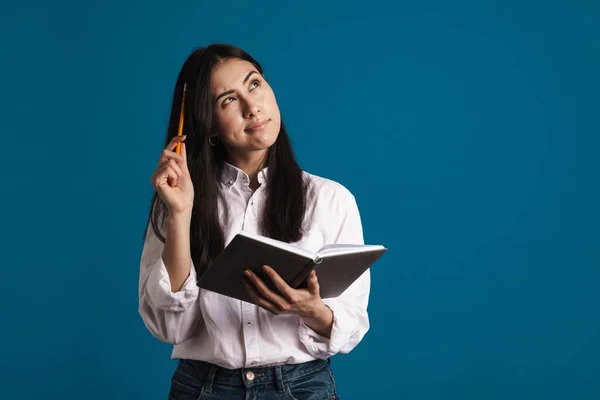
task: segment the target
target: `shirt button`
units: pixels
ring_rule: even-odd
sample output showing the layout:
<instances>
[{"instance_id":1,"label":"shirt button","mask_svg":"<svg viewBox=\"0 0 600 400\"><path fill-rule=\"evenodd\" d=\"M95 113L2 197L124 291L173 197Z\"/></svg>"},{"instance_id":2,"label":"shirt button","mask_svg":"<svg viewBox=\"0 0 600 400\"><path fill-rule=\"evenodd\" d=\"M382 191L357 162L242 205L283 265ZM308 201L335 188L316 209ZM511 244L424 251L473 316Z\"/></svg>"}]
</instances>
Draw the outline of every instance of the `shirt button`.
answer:
<instances>
[{"instance_id":1,"label":"shirt button","mask_svg":"<svg viewBox=\"0 0 600 400\"><path fill-rule=\"evenodd\" d=\"M247 371L246 374L246 378L251 381L255 378L255 376L253 372L251 371Z\"/></svg>"}]
</instances>

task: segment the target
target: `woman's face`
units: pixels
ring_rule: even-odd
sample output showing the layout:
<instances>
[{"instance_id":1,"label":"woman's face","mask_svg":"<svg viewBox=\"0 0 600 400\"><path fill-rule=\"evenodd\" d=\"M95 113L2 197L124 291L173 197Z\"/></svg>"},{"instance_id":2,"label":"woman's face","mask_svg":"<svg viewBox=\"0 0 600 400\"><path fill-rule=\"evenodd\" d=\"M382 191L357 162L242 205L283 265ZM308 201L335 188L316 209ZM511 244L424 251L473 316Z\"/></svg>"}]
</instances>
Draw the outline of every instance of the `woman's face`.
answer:
<instances>
[{"instance_id":1,"label":"woman's face","mask_svg":"<svg viewBox=\"0 0 600 400\"><path fill-rule=\"evenodd\" d=\"M217 135L221 142L223 142L229 152L244 157L250 156L251 152L263 152L275 143L279 133L281 122L279 109L272 89L263 77L252 64L244 60L235 58L226 60L214 68L211 77L211 93L214 105L215 125L211 135ZM267 122L256 128L252 128L258 123Z\"/></svg>"}]
</instances>

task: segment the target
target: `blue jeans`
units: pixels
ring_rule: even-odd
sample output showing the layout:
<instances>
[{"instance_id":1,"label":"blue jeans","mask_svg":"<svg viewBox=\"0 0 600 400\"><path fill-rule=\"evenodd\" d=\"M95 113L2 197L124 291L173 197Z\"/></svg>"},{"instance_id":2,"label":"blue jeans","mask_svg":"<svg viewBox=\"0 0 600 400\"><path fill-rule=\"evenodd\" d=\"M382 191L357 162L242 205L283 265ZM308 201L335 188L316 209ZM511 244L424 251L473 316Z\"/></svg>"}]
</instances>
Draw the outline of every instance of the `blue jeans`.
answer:
<instances>
[{"instance_id":1,"label":"blue jeans","mask_svg":"<svg viewBox=\"0 0 600 400\"><path fill-rule=\"evenodd\" d=\"M201 361L184 359L180 359L171 381L169 400L230 400L234 399L255 400L338 400L333 374L330 368L330 360L316 360L304 363L292 365L283 365L259 368L246 368L231 370Z\"/></svg>"}]
</instances>

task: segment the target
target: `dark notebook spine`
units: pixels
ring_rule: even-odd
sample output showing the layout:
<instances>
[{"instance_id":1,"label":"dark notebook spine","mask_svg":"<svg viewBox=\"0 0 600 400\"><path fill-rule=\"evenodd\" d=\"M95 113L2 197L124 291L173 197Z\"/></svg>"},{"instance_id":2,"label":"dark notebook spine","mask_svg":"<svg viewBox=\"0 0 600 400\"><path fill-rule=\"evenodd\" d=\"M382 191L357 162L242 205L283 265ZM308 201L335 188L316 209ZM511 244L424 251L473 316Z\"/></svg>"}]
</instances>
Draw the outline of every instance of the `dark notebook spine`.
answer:
<instances>
[{"instance_id":1,"label":"dark notebook spine","mask_svg":"<svg viewBox=\"0 0 600 400\"><path fill-rule=\"evenodd\" d=\"M316 267L321 261L321 259L317 257L315 260L310 260L306 266L300 270L298 274L290 281L289 286L295 289L301 288L302 287L306 287L306 279L309 275Z\"/></svg>"}]
</instances>

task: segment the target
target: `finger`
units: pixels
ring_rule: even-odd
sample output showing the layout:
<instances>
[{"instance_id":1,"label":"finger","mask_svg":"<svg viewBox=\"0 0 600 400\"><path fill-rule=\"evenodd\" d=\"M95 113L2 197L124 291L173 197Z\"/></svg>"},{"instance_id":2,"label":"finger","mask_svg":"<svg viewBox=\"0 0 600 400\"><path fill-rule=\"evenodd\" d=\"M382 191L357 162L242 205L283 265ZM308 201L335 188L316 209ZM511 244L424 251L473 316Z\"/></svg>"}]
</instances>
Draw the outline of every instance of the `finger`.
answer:
<instances>
[{"instance_id":1,"label":"finger","mask_svg":"<svg viewBox=\"0 0 600 400\"><path fill-rule=\"evenodd\" d=\"M273 282L275 286L283 295L288 301L293 301L294 297L294 289L289 286L280 276L277 272L270 267L265 265L263 269L267 275Z\"/></svg>"},{"instance_id":2,"label":"finger","mask_svg":"<svg viewBox=\"0 0 600 400\"><path fill-rule=\"evenodd\" d=\"M172 178L173 182L177 182L178 177L175 171L166 165L161 172L158 175L156 179L156 186L160 186L164 184L165 182L169 184L169 180Z\"/></svg>"},{"instance_id":3,"label":"finger","mask_svg":"<svg viewBox=\"0 0 600 400\"><path fill-rule=\"evenodd\" d=\"M264 309L269 311L275 314L278 313L277 308L270 302L262 297L258 292L252 283L247 279L243 279L244 285L249 296L253 303L264 308Z\"/></svg>"},{"instance_id":4,"label":"finger","mask_svg":"<svg viewBox=\"0 0 600 400\"><path fill-rule=\"evenodd\" d=\"M169 167L169 177L168 182L171 187L176 187L178 186L179 176L178 176L176 171L173 168Z\"/></svg>"},{"instance_id":5,"label":"finger","mask_svg":"<svg viewBox=\"0 0 600 400\"><path fill-rule=\"evenodd\" d=\"M183 160L183 164L185 167L186 170L187 168L187 157L186 144L183 142L182 141L181 148L181 155Z\"/></svg>"},{"instance_id":6,"label":"finger","mask_svg":"<svg viewBox=\"0 0 600 400\"><path fill-rule=\"evenodd\" d=\"M170 168L175 174L178 177L182 176L182 172L180 168L174 160L170 160L165 162L158 167L158 174L161 175L165 175Z\"/></svg>"},{"instance_id":7,"label":"finger","mask_svg":"<svg viewBox=\"0 0 600 400\"><path fill-rule=\"evenodd\" d=\"M277 308L282 308L287 302L283 297L271 291L261 279L253 273L247 269L246 275L248 278L254 285L260 295L274 304Z\"/></svg>"},{"instance_id":8,"label":"finger","mask_svg":"<svg viewBox=\"0 0 600 400\"><path fill-rule=\"evenodd\" d=\"M177 143L183 142L186 138L187 135L183 135L181 136L174 136L166 148L172 151L176 149Z\"/></svg>"},{"instance_id":9,"label":"finger","mask_svg":"<svg viewBox=\"0 0 600 400\"><path fill-rule=\"evenodd\" d=\"M165 175L166 173L168 179L168 172L165 171L165 167L161 165L156 169L151 178L152 184L155 188L157 188L163 184L165 179Z\"/></svg>"},{"instance_id":10,"label":"finger","mask_svg":"<svg viewBox=\"0 0 600 400\"><path fill-rule=\"evenodd\" d=\"M164 149L159 160L159 164L163 163L171 159L173 159L180 164L183 164L183 157L182 155L168 149Z\"/></svg>"},{"instance_id":11,"label":"finger","mask_svg":"<svg viewBox=\"0 0 600 400\"><path fill-rule=\"evenodd\" d=\"M182 170L179 165L175 160L172 159L167 161L163 164L171 168L177 173L178 177L181 177L183 174Z\"/></svg>"},{"instance_id":12,"label":"finger","mask_svg":"<svg viewBox=\"0 0 600 400\"><path fill-rule=\"evenodd\" d=\"M316 273L313 269L307 280L307 289L311 294L316 296L320 296L320 289Z\"/></svg>"},{"instance_id":13,"label":"finger","mask_svg":"<svg viewBox=\"0 0 600 400\"><path fill-rule=\"evenodd\" d=\"M257 305L274 314L280 314L280 311L272 303L265 299L261 297L255 288L244 278L244 284L247 290L252 301Z\"/></svg>"}]
</instances>

